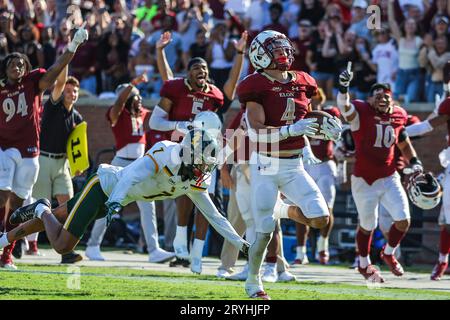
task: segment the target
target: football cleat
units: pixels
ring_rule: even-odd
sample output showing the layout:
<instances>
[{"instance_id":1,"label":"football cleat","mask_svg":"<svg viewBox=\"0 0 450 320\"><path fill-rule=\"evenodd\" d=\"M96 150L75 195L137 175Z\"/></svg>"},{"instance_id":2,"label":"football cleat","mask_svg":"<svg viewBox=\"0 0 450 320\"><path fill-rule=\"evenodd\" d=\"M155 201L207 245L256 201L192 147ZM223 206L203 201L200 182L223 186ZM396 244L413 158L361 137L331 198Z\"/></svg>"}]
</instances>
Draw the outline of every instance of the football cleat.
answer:
<instances>
[{"instance_id":1,"label":"football cleat","mask_svg":"<svg viewBox=\"0 0 450 320\"><path fill-rule=\"evenodd\" d=\"M431 280L437 281L441 280L441 279L445 272L448 266L448 263L444 262L438 262L440 263L436 264L434 268L430 277Z\"/></svg>"},{"instance_id":2,"label":"football cleat","mask_svg":"<svg viewBox=\"0 0 450 320\"><path fill-rule=\"evenodd\" d=\"M249 282L249 280L248 279L245 283L245 290L248 296L251 298L261 299L266 300L270 300L270 297L265 293L262 283L259 279L259 283Z\"/></svg>"},{"instance_id":3,"label":"football cleat","mask_svg":"<svg viewBox=\"0 0 450 320\"><path fill-rule=\"evenodd\" d=\"M181 266L187 268L190 266L190 261L186 259L183 259L176 257L176 259L172 261L170 261L169 266L170 267L174 267Z\"/></svg>"},{"instance_id":4,"label":"football cleat","mask_svg":"<svg viewBox=\"0 0 450 320\"><path fill-rule=\"evenodd\" d=\"M293 274L286 270L278 274L278 277L277 282L285 282L296 281L296 277Z\"/></svg>"},{"instance_id":5,"label":"football cleat","mask_svg":"<svg viewBox=\"0 0 450 320\"><path fill-rule=\"evenodd\" d=\"M85 252L86 257L90 258L89 259L89 260L96 261L105 261L105 259L102 255L101 251L100 250L100 246L87 246Z\"/></svg>"},{"instance_id":6,"label":"football cleat","mask_svg":"<svg viewBox=\"0 0 450 320\"><path fill-rule=\"evenodd\" d=\"M73 264L82 260L83 260L83 257L79 254L78 254L73 251L72 252L65 254L61 255L61 264Z\"/></svg>"},{"instance_id":7,"label":"football cleat","mask_svg":"<svg viewBox=\"0 0 450 320\"><path fill-rule=\"evenodd\" d=\"M262 281L264 282L268 282L273 283L277 282L278 278L278 274L276 268L276 263L266 263L262 277Z\"/></svg>"},{"instance_id":8,"label":"football cleat","mask_svg":"<svg viewBox=\"0 0 450 320\"><path fill-rule=\"evenodd\" d=\"M384 253L384 246L380 254L381 259L382 259L389 268L392 273L397 276L402 276L404 273L404 269L395 257L394 255L388 255Z\"/></svg>"},{"instance_id":9,"label":"football cleat","mask_svg":"<svg viewBox=\"0 0 450 320\"><path fill-rule=\"evenodd\" d=\"M30 220L36 217L35 208L40 204L46 205L49 209L51 208L51 204L49 200L44 198L40 199L33 203L29 205L21 207L15 210L12 214L10 218L10 223L14 225L20 224Z\"/></svg>"},{"instance_id":10,"label":"football cleat","mask_svg":"<svg viewBox=\"0 0 450 320\"><path fill-rule=\"evenodd\" d=\"M248 297L250 297L250 298L266 300L271 300L270 296L264 291L259 291L255 293Z\"/></svg>"},{"instance_id":11,"label":"football cleat","mask_svg":"<svg viewBox=\"0 0 450 320\"><path fill-rule=\"evenodd\" d=\"M216 275L216 277L223 279L226 279L230 277L231 275L230 271L223 269L218 269Z\"/></svg>"},{"instance_id":12,"label":"football cleat","mask_svg":"<svg viewBox=\"0 0 450 320\"><path fill-rule=\"evenodd\" d=\"M329 262L329 252L325 251L320 251L318 255L319 255L319 259L318 259L320 264L325 265L327 265Z\"/></svg>"},{"instance_id":13,"label":"football cleat","mask_svg":"<svg viewBox=\"0 0 450 320\"><path fill-rule=\"evenodd\" d=\"M0 267L5 269L8 270L16 270L18 269L17 266L12 263L13 262L10 262L6 263L0 263Z\"/></svg>"},{"instance_id":14,"label":"football cleat","mask_svg":"<svg viewBox=\"0 0 450 320\"><path fill-rule=\"evenodd\" d=\"M307 256L305 255L304 259L296 258L292 264L290 265L304 265L309 264L309 261Z\"/></svg>"},{"instance_id":15,"label":"football cleat","mask_svg":"<svg viewBox=\"0 0 450 320\"><path fill-rule=\"evenodd\" d=\"M149 257L148 261L152 263L164 263L168 261L173 259L175 257L175 253L174 252L170 252L160 248L158 248L149 253Z\"/></svg>"},{"instance_id":16,"label":"football cleat","mask_svg":"<svg viewBox=\"0 0 450 320\"><path fill-rule=\"evenodd\" d=\"M364 268L362 268L358 266L358 270L361 275L367 280L369 280L373 282L382 283L386 282L385 281L381 276L381 275L378 269L373 265L369 265L368 267Z\"/></svg>"},{"instance_id":17,"label":"football cleat","mask_svg":"<svg viewBox=\"0 0 450 320\"><path fill-rule=\"evenodd\" d=\"M248 274L248 264L246 264L241 272L235 273L234 273L227 278L227 279L232 280L243 281L247 280Z\"/></svg>"}]
</instances>

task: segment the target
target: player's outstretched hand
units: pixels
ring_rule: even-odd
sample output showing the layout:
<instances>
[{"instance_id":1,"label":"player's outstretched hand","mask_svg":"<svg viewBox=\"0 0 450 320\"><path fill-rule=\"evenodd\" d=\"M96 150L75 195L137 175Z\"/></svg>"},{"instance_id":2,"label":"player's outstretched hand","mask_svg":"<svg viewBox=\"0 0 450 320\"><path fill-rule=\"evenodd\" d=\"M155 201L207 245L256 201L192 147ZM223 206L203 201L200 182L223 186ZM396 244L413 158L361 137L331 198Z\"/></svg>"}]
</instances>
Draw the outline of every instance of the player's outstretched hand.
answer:
<instances>
[{"instance_id":1,"label":"player's outstretched hand","mask_svg":"<svg viewBox=\"0 0 450 320\"><path fill-rule=\"evenodd\" d=\"M76 32L72 40L69 44L68 46L68 50L73 53L77 50L78 46L82 44L84 42L88 40L88 32L85 28L86 24L86 21L85 21Z\"/></svg>"},{"instance_id":2,"label":"player's outstretched hand","mask_svg":"<svg viewBox=\"0 0 450 320\"><path fill-rule=\"evenodd\" d=\"M302 135L313 136L317 133L319 129L319 125L317 122L317 118L306 118L308 119L303 119L299 120L293 124L288 127L288 132L289 136L298 136Z\"/></svg>"},{"instance_id":3,"label":"player's outstretched hand","mask_svg":"<svg viewBox=\"0 0 450 320\"><path fill-rule=\"evenodd\" d=\"M194 128L192 122L188 121L178 121L176 124L176 128L174 129L182 133L187 134L190 130Z\"/></svg>"},{"instance_id":4,"label":"player's outstretched hand","mask_svg":"<svg viewBox=\"0 0 450 320\"><path fill-rule=\"evenodd\" d=\"M245 50L247 42L248 37L248 33L249 32L245 31L241 34L241 39L240 37L239 41L233 40L234 48L235 46L236 51L241 52L242 52Z\"/></svg>"},{"instance_id":5,"label":"player's outstretched hand","mask_svg":"<svg viewBox=\"0 0 450 320\"><path fill-rule=\"evenodd\" d=\"M342 72L339 76L339 89L341 93L346 93L348 92L348 88L352 79L353 79L353 73L351 70L352 62L348 62L347 69Z\"/></svg>"},{"instance_id":6,"label":"player's outstretched hand","mask_svg":"<svg viewBox=\"0 0 450 320\"><path fill-rule=\"evenodd\" d=\"M321 128L320 133L324 134L326 136L327 140L337 141L340 137L343 129L342 126L340 119L334 116L333 118L324 118L323 124Z\"/></svg>"},{"instance_id":7,"label":"player's outstretched hand","mask_svg":"<svg viewBox=\"0 0 450 320\"><path fill-rule=\"evenodd\" d=\"M157 41L156 46L157 49L163 49L172 41L171 32L167 31L161 35L159 40Z\"/></svg>"}]
</instances>

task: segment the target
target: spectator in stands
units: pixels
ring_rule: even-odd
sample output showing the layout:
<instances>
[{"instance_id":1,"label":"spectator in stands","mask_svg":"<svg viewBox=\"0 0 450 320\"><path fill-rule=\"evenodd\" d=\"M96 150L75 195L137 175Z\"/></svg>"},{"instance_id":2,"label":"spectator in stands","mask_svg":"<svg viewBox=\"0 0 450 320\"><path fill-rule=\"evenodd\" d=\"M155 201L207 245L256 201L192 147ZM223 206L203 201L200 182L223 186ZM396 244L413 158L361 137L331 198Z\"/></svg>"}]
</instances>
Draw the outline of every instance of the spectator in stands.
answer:
<instances>
[{"instance_id":1,"label":"spectator in stands","mask_svg":"<svg viewBox=\"0 0 450 320\"><path fill-rule=\"evenodd\" d=\"M362 36L371 42L372 37L370 32L372 31L367 27L367 19L366 14L367 4L366 0L356 0L353 2L352 13L352 18L350 28L353 32L359 36Z\"/></svg>"},{"instance_id":2,"label":"spectator in stands","mask_svg":"<svg viewBox=\"0 0 450 320\"><path fill-rule=\"evenodd\" d=\"M137 55L131 58L128 67L131 78L135 78L139 76L139 75L146 74L148 81L146 82L142 82L136 86L140 93L143 98L150 98L151 94L153 91L153 81L155 60L154 56L151 52L151 47L149 43L145 40L140 42L139 50Z\"/></svg>"},{"instance_id":3,"label":"spectator in stands","mask_svg":"<svg viewBox=\"0 0 450 320\"><path fill-rule=\"evenodd\" d=\"M13 26L13 23L14 15L12 12L8 11L3 11L0 15L0 33L4 33L6 37L8 42L8 48L10 52L14 50L14 45L18 40L18 36Z\"/></svg>"},{"instance_id":4,"label":"spectator in stands","mask_svg":"<svg viewBox=\"0 0 450 320\"><path fill-rule=\"evenodd\" d=\"M9 54L8 43L6 36L2 33L0 33L0 60L2 60Z\"/></svg>"},{"instance_id":5,"label":"spectator in stands","mask_svg":"<svg viewBox=\"0 0 450 320\"><path fill-rule=\"evenodd\" d=\"M356 55L353 61L353 71L355 76L353 81L355 89L356 99L364 100L368 97L370 90L371 86L376 83L377 77L377 73L376 75L377 68L372 62L372 58L371 54L370 45L368 41L365 37L357 37L355 43L355 53Z\"/></svg>"},{"instance_id":6,"label":"spectator in stands","mask_svg":"<svg viewBox=\"0 0 450 320\"><path fill-rule=\"evenodd\" d=\"M36 24L41 24L43 28L44 27L50 27L52 23L50 13L48 10L46 2L43 0L38 0L34 2L34 10L35 20Z\"/></svg>"},{"instance_id":7,"label":"spectator in stands","mask_svg":"<svg viewBox=\"0 0 450 320\"><path fill-rule=\"evenodd\" d=\"M305 19L310 20L313 26L318 26L320 22L323 18L325 14L325 7L319 2L321 1L313 0L302 0L302 8L299 14L298 19L298 20L302 20Z\"/></svg>"},{"instance_id":8,"label":"spectator in stands","mask_svg":"<svg viewBox=\"0 0 450 320\"><path fill-rule=\"evenodd\" d=\"M388 83L393 91L395 90L395 80L397 72L398 66L398 52L393 40L390 36L389 29L384 27L379 30L374 30L375 38L377 43L373 49L371 54L372 58L372 62L377 72L377 83Z\"/></svg>"},{"instance_id":9,"label":"spectator in stands","mask_svg":"<svg viewBox=\"0 0 450 320\"><path fill-rule=\"evenodd\" d=\"M243 20L252 0L227 0L224 7L225 11L229 10L232 14L236 14L239 18L241 20Z\"/></svg>"},{"instance_id":10,"label":"spectator in stands","mask_svg":"<svg viewBox=\"0 0 450 320\"><path fill-rule=\"evenodd\" d=\"M206 37L206 33L202 30L198 30L196 36L196 42L191 45L189 51L188 56L189 60L194 57L200 57L204 59L206 59L206 55L209 44Z\"/></svg>"},{"instance_id":11,"label":"spectator in stands","mask_svg":"<svg viewBox=\"0 0 450 320\"><path fill-rule=\"evenodd\" d=\"M180 34L182 42L183 58L183 65L186 66L189 60L189 52L191 45L196 42L196 36L198 31L208 32L212 27L212 18L211 20L212 13L207 4L204 0L192 0L192 5L183 10L178 13L176 18L178 23L179 29L178 31ZM189 0L184 1L189 3Z\"/></svg>"},{"instance_id":12,"label":"spectator in stands","mask_svg":"<svg viewBox=\"0 0 450 320\"><path fill-rule=\"evenodd\" d=\"M158 10L156 14L151 20L152 25L154 29L154 30L158 30L162 28L164 28L164 20L166 19L166 15L172 17L174 21L171 26L172 30L164 30L167 31L177 31L178 29L178 25L176 19L176 13L172 10L171 3L169 0L158 0Z\"/></svg>"},{"instance_id":13,"label":"spectator in stands","mask_svg":"<svg viewBox=\"0 0 450 320\"><path fill-rule=\"evenodd\" d=\"M42 29L40 39L41 42L44 59L44 68L47 69L53 64L56 58L55 40L53 28L51 27L46 27Z\"/></svg>"},{"instance_id":14,"label":"spectator in stands","mask_svg":"<svg viewBox=\"0 0 450 320\"><path fill-rule=\"evenodd\" d=\"M283 15L281 19L282 24L288 28L288 32L287 36L292 39L298 36L298 16L300 12L301 8L301 0L289 0L284 2L283 7Z\"/></svg>"},{"instance_id":15,"label":"spectator in stands","mask_svg":"<svg viewBox=\"0 0 450 320\"><path fill-rule=\"evenodd\" d=\"M448 6L447 1L448 0L433 0L431 4L431 5L426 12L422 21L422 26L424 31L426 32L430 32L431 28L432 26L433 28L433 22L434 20L435 22L438 17L443 16L447 18L447 20L449 18L449 14L450 6ZM447 21L447 26L448 24L448 20Z\"/></svg>"},{"instance_id":16,"label":"spectator in stands","mask_svg":"<svg viewBox=\"0 0 450 320\"><path fill-rule=\"evenodd\" d=\"M298 36L292 40L295 50L294 57L295 59L292 66L292 70L297 70L304 71L309 73L310 71L308 66L306 62L307 52L311 44L312 25L309 20L301 20L298 24Z\"/></svg>"},{"instance_id":17,"label":"spectator in stands","mask_svg":"<svg viewBox=\"0 0 450 320\"><path fill-rule=\"evenodd\" d=\"M150 37L147 40L151 47L151 52L154 53L156 44L159 39L163 33L167 31L171 31L171 35L172 40L169 44L165 49L166 55L170 68L176 72L179 72L181 68L181 62L182 62L180 58L182 54L182 42L181 37L178 32L173 32L174 27L176 20L174 16L170 15L166 15L162 21L162 28L152 33Z\"/></svg>"},{"instance_id":18,"label":"spectator in stands","mask_svg":"<svg viewBox=\"0 0 450 320\"><path fill-rule=\"evenodd\" d=\"M353 30L349 29L341 36L341 30L338 26L338 32L334 32L338 50L338 54L335 56L334 65L336 70L334 80L334 84L337 84L339 79L338 78L339 74L347 68L348 61L355 61L357 57L356 46L355 48L356 35ZM334 94L338 94L336 92L337 88L334 89Z\"/></svg>"},{"instance_id":19,"label":"spectator in stands","mask_svg":"<svg viewBox=\"0 0 450 320\"><path fill-rule=\"evenodd\" d=\"M439 15L438 17L437 15L433 21L432 28L429 34L435 39L444 36L448 38L449 38L449 31L448 33L449 25L449 19L447 16L443 15Z\"/></svg>"},{"instance_id":20,"label":"spectator in stands","mask_svg":"<svg viewBox=\"0 0 450 320\"><path fill-rule=\"evenodd\" d=\"M270 23L269 15L269 11L270 1L268 0L253 0L250 5L244 17L243 21L246 28L249 32L249 42L262 30L264 26Z\"/></svg>"},{"instance_id":21,"label":"spectator in stands","mask_svg":"<svg viewBox=\"0 0 450 320\"><path fill-rule=\"evenodd\" d=\"M318 86L324 88L325 94L328 99L333 98L333 91L335 71L334 61L338 52L336 36L332 31L327 20L323 19L319 24L317 30L313 35L310 48L308 51L306 60L312 76L316 79Z\"/></svg>"},{"instance_id":22,"label":"spectator in stands","mask_svg":"<svg viewBox=\"0 0 450 320\"><path fill-rule=\"evenodd\" d=\"M60 24L59 26L58 33L56 39L56 45L55 47L57 56L61 55L64 51L69 42L70 32L73 26L70 20L66 19L62 19Z\"/></svg>"},{"instance_id":23,"label":"spectator in stands","mask_svg":"<svg viewBox=\"0 0 450 320\"><path fill-rule=\"evenodd\" d=\"M229 73L233 65L234 47L228 37L227 26L223 23L219 23L214 26L211 32L209 45L207 50L206 59L209 65L210 76L214 81L216 86L222 91L224 85L228 78Z\"/></svg>"},{"instance_id":24,"label":"spectator in stands","mask_svg":"<svg viewBox=\"0 0 450 320\"><path fill-rule=\"evenodd\" d=\"M435 94L443 95L443 69L448 60L450 62L450 55L447 36L442 36L434 40L434 42L430 41L424 45L420 52L419 57L420 66L427 69L426 82L426 102L435 102Z\"/></svg>"},{"instance_id":25,"label":"spectator in stands","mask_svg":"<svg viewBox=\"0 0 450 320\"><path fill-rule=\"evenodd\" d=\"M422 44L422 39L416 34L418 30L416 21L411 18L405 19L402 32L394 16L394 0L389 0L388 11L389 25L393 36L396 40L398 45L399 61L399 68L397 74L395 85L394 98L398 99L402 97L407 106L408 103L418 101L420 96L421 90L420 83L421 85L419 62L418 58L420 48Z\"/></svg>"},{"instance_id":26,"label":"spectator in stands","mask_svg":"<svg viewBox=\"0 0 450 320\"><path fill-rule=\"evenodd\" d=\"M288 35L288 31L286 27L285 26L281 24L280 20L282 16L283 12L283 8L281 4L279 3L272 3L269 7L269 11L271 22L270 24L264 26L262 30L273 30L279 32L283 34Z\"/></svg>"},{"instance_id":27,"label":"spectator in stands","mask_svg":"<svg viewBox=\"0 0 450 320\"><path fill-rule=\"evenodd\" d=\"M148 21L150 22L151 20L156 14L158 10L158 6L155 4L153 4L153 0L145 0L144 5L140 7L138 7L135 11L136 18L137 18L139 22L142 22L143 20Z\"/></svg>"},{"instance_id":28,"label":"spectator in stands","mask_svg":"<svg viewBox=\"0 0 450 320\"><path fill-rule=\"evenodd\" d=\"M44 68L44 56L41 44L38 41L35 35L36 32L38 32L36 27L34 31L30 25L23 25L18 31L19 41L16 45L16 51L20 52L27 55L33 69L38 68Z\"/></svg>"},{"instance_id":29,"label":"spectator in stands","mask_svg":"<svg viewBox=\"0 0 450 320\"><path fill-rule=\"evenodd\" d=\"M129 47L122 38L122 37L114 32L108 32L104 34L102 39L99 44L100 56L99 56L101 71L102 87L103 91L113 91L121 83L127 82L129 80L128 69L128 55Z\"/></svg>"},{"instance_id":30,"label":"spectator in stands","mask_svg":"<svg viewBox=\"0 0 450 320\"><path fill-rule=\"evenodd\" d=\"M55 85L52 90L50 97L44 105L44 110L42 115L40 139L39 171L37 180L33 187L33 198L38 199L45 198L50 200L55 197L59 205L66 202L73 197L74 192L69 165L66 154L66 146L69 135L77 125L83 121L81 114L73 107L78 99L79 83L77 79L72 77L68 77L68 66L66 66L57 79ZM82 256L73 252L62 255L61 263L73 263L82 260ZM38 255L37 236L34 241L29 241L30 253ZM77 172L76 175L82 174Z\"/></svg>"}]
</instances>

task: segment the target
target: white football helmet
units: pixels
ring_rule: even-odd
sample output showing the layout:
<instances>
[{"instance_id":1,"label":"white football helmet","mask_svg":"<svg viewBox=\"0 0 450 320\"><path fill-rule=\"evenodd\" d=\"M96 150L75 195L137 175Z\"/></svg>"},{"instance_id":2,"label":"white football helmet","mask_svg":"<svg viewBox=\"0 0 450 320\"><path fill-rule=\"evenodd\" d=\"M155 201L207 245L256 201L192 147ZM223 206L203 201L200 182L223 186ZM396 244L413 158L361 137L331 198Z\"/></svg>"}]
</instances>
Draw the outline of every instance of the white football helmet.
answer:
<instances>
[{"instance_id":1,"label":"white football helmet","mask_svg":"<svg viewBox=\"0 0 450 320\"><path fill-rule=\"evenodd\" d=\"M219 117L215 112L209 111L204 111L199 113L194 117L193 124L194 128L197 128L206 130L206 131L214 136L218 136L221 131L222 127L222 123Z\"/></svg>"},{"instance_id":2,"label":"white football helmet","mask_svg":"<svg viewBox=\"0 0 450 320\"><path fill-rule=\"evenodd\" d=\"M256 70L267 69L278 69L284 71L289 70L290 67L294 60L294 48L290 40L283 34L279 32L271 30L267 30L258 34L253 40L250 46L249 55L250 60L253 66ZM273 53L275 49L279 49L282 48L286 50L287 56L275 61ZM273 63L276 67L270 67Z\"/></svg>"},{"instance_id":3,"label":"white football helmet","mask_svg":"<svg viewBox=\"0 0 450 320\"><path fill-rule=\"evenodd\" d=\"M442 189L439 183L435 177L430 173L421 174L412 175L409 179L407 187L407 192L410 199L417 207L427 210L431 209L437 206L441 200L442 194Z\"/></svg>"}]
</instances>

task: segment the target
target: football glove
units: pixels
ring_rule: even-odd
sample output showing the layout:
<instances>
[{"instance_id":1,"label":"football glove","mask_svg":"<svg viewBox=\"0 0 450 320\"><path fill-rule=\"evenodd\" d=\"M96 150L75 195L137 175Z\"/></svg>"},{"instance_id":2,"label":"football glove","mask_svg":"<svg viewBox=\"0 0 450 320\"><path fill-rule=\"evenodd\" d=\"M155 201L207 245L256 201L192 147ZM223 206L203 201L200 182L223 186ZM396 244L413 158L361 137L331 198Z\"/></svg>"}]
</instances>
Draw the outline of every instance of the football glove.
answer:
<instances>
[{"instance_id":1,"label":"football glove","mask_svg":"<svg viewBox=\"0 0 450 320\"><path fill-rule=\"evenodd\" d=\"M308 145L303 148L303 153L302 157L303 159L303 163L307 165L313 165L321 163L322 161L316 157L315 156L310 146Z\"/></svg>"},{"instance_id":2,"label":"football glove","mask_svg":"<svg viewBox=\"0 0 450 320\"><path fill-rule=\"evenodd\" d=\"M106 216L107 220L107 226L109 226L115 215L120 213L121 212L123 208L121 204L117 202L108 202L104 205L106 205L107 212Z\"/></svg>"},{"instance_id":3,"label":"football glove","mask_svg":"<svg viewBox=\"0 0 450 320\"><path fill-rule=\"evenodd\" d=\"M342 125L342 124L339 118L335 117L331 118L324 118L324 120L321 128L320 133L324 134L328 141L329 140L336 141L340 138L342 130L343 130Z\"/></svg>"},{"instance_id":4,"label":"football glove","mask_svg":"<svg viewBox=\"0 0 450 320\"><path fill-rule=\"evenodd\" d=\"M86 23L85 21L76 32L72 40L67 47L70 52L75 53L79 45L88 40L88 32L85 28Z\"/></svg>"},{"instance_id":5,"label":"football glove","mask_svg":"<svg viewBox=\"0 0 450 320\"><path fill-rule=\"evenodd\" d=\"M306 118L308 119L303 119L299 120L293 124L288 126L284 126L280 131L281 136L282 135L293 136L298 136L302 135L313 136L318 132L319 125L316 118Z\"/></svg>"},{"instance_id":6,"label":"football glove","mask_svg":"<svg viewBox=\"0 0 450 320\"><path fill-rule=\"evenodd\" d=\"M174 129L182 133L187 134L190 130L194 128L193 124L189 121L178 121L176 124L176 128Z\"/></svg>"},{"instance_id":7,"label":"football glove","mask_svg":"<svg viewBox=\"0 0 450 320\"><path fill-rule=\"evenodd\" d=\"M407 175L412 174L422 173L424 171L423 166L420 160L419 161L416 157L412 157L410 161L410 166L403 169L403 173Z\"/></svg>"},{"instance_id":8,"label":"football glove","mask_svg":"<svg viewBox=\"0 0 450 320\"><path fill-rule=\"evenodd\" d=\"M344 94L348 92L348 88L352 79L353 79L353 73L351 70L351 62L349 62L347 66L347 69L340 74L339 77L339 91Z\"/></svg>"}]
</instances>

